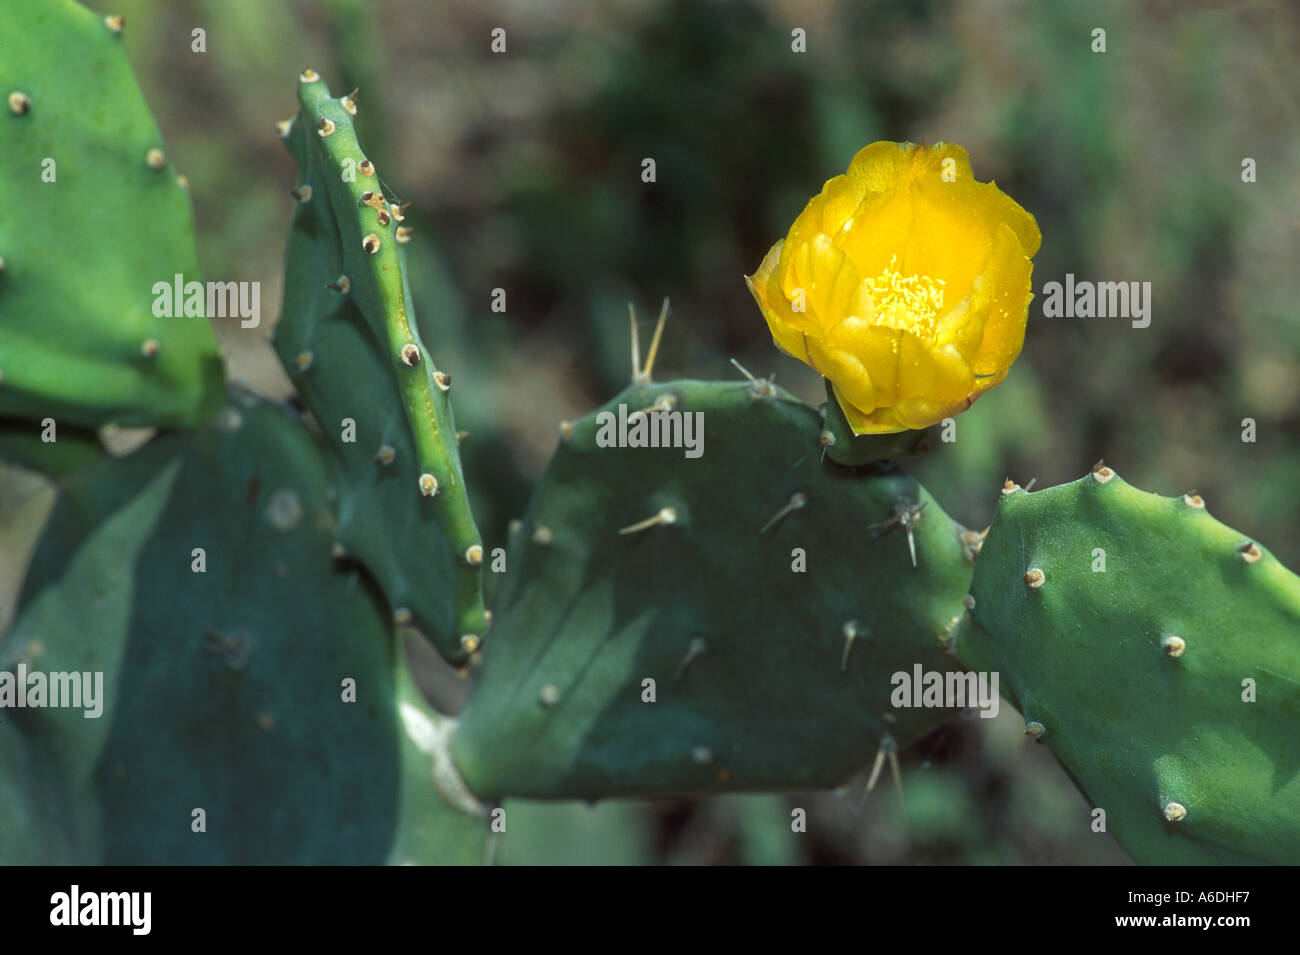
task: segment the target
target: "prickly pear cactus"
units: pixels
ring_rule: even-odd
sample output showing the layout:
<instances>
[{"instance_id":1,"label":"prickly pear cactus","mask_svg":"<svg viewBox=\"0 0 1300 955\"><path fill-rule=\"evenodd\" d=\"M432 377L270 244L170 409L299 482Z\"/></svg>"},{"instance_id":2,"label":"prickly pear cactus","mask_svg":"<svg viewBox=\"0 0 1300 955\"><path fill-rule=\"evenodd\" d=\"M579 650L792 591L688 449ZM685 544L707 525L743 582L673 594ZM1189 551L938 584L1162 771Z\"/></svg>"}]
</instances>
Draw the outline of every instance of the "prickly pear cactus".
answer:
<instances>
[{"instance_id":1,"label":"prickly pear cactus","mask_svg":"<svg viewBox=\"0 0 1300 955\"><path fill-rule=\"evenodd\" d=\"M159 134L134 79L124 51L120 18L106 18L68 0L0 0L0 95L7 100L0 115L0 181L6 182L6 198L0 205L0 415L40 420L50 416L63 425L179 425L200 423L220 405L223 385L216 339L204 314L155 315L156 286L200 281L188 192L166 156Z\"/></svg>"},{"instance_id":2,"label":"prickly pear cactus","mask_svg":"<svg viewBox=\"0 0 1300 955\"><path fill-rule=\"evenodd\" d=\"M1026 718L1029 733L1050 747L1096 808L1104 810L1106 826L1138 863L1296 863L1300 854L1300 580L1254 541L1214 520L1197 494L1168 498L1136 490L1102 464L1091 475L1070 484L1030 494L1009 484L978 559L972 590L973 607L957 633L956 648L962 662L973 669L1001 671L1005 690Z\"/></svg>"},{"instance_id":3,"label":"prickly pear cactus","mask_svg":"<svg viewBox=\"0 0 1300 955\"><path fill-rule=\"evenodd\" d=\"M301 112L281 127L302 176L294 195L299 201L289 246L283 313L276 329L275 347L304 401L319 421L340 473L338 540L344 550L366 566L382 586L396 619L423 629L447 659L460 665L477 648L487 625L481 589L483 548L468 503L449 396L451 376L437 369L418 329L407 283L404 244L411 238L401 208L387 200L372 162L361 151L353 126L357 95L334 99L319 76L308 70L300 78Z\"/></svg>"},{"instance_id":4,"label":"prickly pear cactus","mask_svg":"<svg viewBox=\"0 0 1300 955\"><path fill-rule=\"evenodd\" d=\"M0 461L12 464L56 478L94 461L100 454L102 449L98 436L93 430L77 428L70 425L59 426L51 419L45 419L56 426L50 436L56 440L43 440L42 433L45 429L42 424L14 419L0 419Z\"/></svg>"},{"instance_id":5,"label":"prickly pear cactus","mask_svg":"<svg viewBox=\"0 0 1300 955\"><path fill-rule=\"evenodd\" d=\"M747 384L688 381L635 385L586 418L563 425L560 445L511 544L480 677L452 738L452 750L468 787L481 797L577 797L822 788L843 784L883 748L907 745L953 715L951 710L895 709L890 700L895 671L952 669L943 645L970 581L964 533L913 479L895 470L853 470L822 460L820 416L764 380ZM681 447L604 446L635 411L668 410L704 441L696 458ZM649 417L656 431L672 418Z\"/></svg>"},{"instance_id":6,"label":"prickly pear cactus","mask_svg":"<svg viewBox=\"0 0 1300 955\"><path fill-rule=\"evenodd\" d=\"M387 614L362 574L338 570L331 557L328 468L299 420L247 396L234 400L202 430L159 438L124 459L106 458L67 479L24 586L18 617L0 652L0 666L10 672L102 672L101 716L86 719L77 708L7 708L0 746L5 747L0 802L0 853L4 860L130 863L345 863L482 861L483 825L442 798L435 785L435 758L426 741L446 728L413 694Z\"/></svg>"}]
</instances>

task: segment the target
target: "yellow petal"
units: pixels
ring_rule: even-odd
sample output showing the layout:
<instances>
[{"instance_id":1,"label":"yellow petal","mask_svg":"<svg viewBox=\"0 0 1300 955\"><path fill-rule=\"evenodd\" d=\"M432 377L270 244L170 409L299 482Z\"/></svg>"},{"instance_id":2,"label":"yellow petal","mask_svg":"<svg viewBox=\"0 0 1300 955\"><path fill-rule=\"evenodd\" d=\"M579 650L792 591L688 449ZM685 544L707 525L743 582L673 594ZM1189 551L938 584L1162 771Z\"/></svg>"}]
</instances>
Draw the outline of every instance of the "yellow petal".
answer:
<instances>
[{"instance_id":1,"label":"yellow petal","mask_svg":"<svg viewBox=\"0 0 1300 955\"><path fill-rule=\"evenodd\" d=\"M791 356L807 363L806 349L804 345L804 333L787 322L783 320L782 315L771 309L763 308L763 314L774 341L780 350Z\"/></svg>"},{"instance_id":2,"label":"yellow petal","mask_svg":"<svg viewBox=\"0 0 1300 955\"><path fill-rule=\"evenodd\" d=\"M935 342L954 345L970 364L982 341L987 310L979 307L973 292L954 304L939 316L936 322Z\"/></svg>"},{"instance_id":3,"label":"yellow petal","mask_svg":"<svg viewBox=\"0 0 1300 955\"><path fill-rule=\"evenodd\" d=\"M933 346L912 333L903 333L899 354L898 391L900 400L923 398L944 405L963 400L972 392L974 383L971 367L953 345Z\"/></svg>"},{"instance_id":4,"label":"yellow petal","mask_svg":"<svg viewBox=\"0 0 1300 955\"><path fill-rule=\"evenodd\" d=\"M918 187L914 192L915 225L910 233L904 256L900 256L903 273L925 275L944 282L946 297L962 298L972 290L975 278L985 266L992 251L997 222L972 213L971 203L975 198L974 185L968 180L963 183L943 183L936 178L933 183Z\"/></svg>"},{"instance_id":5,"label":"yellow petal","mask_svg":"<svg viewBox=\"0 0 1300 955\"><path fill-rule=\"evenodd\" d=\"M882 141L863 147L852 159L846 176L853 185L864 193L883 193L894 189L903 184L905 177L910 173L912 165L912 148L907 144Z\"/></svg>"},{"instance_id":6,"label":"yellow petal","mask_svg":"<svg viewBox=\"0 0 1300 955\"><path fill-rule=\"evenodd\" d=\"M918 168L917 179L923 179L929 176L948 177L951 181L960 182L975 179L968 152L962 147L954 143L937 142L931 147L918 147L915 161Z\"/></svg>"},{"instance_id":7,"label":"yellow petal","mask_svg":"<svg viewBox=\"0 0 1300 955\"><path fill-rule=\"evenodd\" d=\"M843 231L838 239L846 255L864 278L879 276L892 263L896 268L902 261L912 235L915 217L912 193L904 190L868 199L859 209L850 228Z\"/></svg>"},{"instance_id":8,"label":"yellow petal","mask_svg":"<svg viewBox=\"0 0 1300 955\"><path fill-rule=\"evenodd\" d=\"M798 326L809 333L823 336L830 325L839 320L851 306L861 287L859 275L842 250L836 247L827 235L819 233L801 247L791 261L791 265L783 286L786 297L792 299L802 290L808 317L807 321L795 321Z\"/></svg>"},{"instance_id":9,"label":"yellow petal","mask_svg":"<svg viewBox=\"0 0 1300 955\"><path fill-rule=\"evenodd\" d=\"M927 398L919 397L900 401L893 409L897 419L906 429L924 429L940 422L945 418L954 416L970 406L972 399L964 399L960 402L944 403L931 400Z\"/></svg>"},{"instance_id":10,"label":"yellow petal","mask_svg":"<svg viewBox=\"0 0 1300 955\"><path fill-rule=\"evenodd\" d=\"M848 175L840 175L828 181L819 197L814 213L819 231L834 236L840 232L862 203L867 194L861 182Z\"/></svg>"},{"instance_id":11,"label":"yellow petal","mask_svg":"<svg viewBox=\"0 0 1300 955\"><path fill-rule=\"evenodd\" d=\"M1011 229L1003 224L999 231L988 266L977 281L977 307L987 312L982 339L972 361L974 373L983 375L1006 370L1017 359L1023 345L1028 307L1032 297L1032 264Z\"/></svg>"},{"instance_id":12,"label":"yellow petal","mask_svg":"<svg viewBox=\"0 0 1300 955\"><path fill-rule=\"evenodd\" d=\"M804 340L812 367L825 377L831 380L838 392L849 402L864 412L869 412L877 407L878 402L870 374L859 359L848 352L837 349L809 336Z\"/></svg>"},{"instance_id":13,"label":"yellow petal","mask_svg":"<svg viewBox=\"0 0 1300 955\"><path fill-rule=\"evenodd\" d=\"M867 319L850 316L830 330L827 341L831 346L853 354L862 362L871 378L875 392L875 401L881 405L891 405L898 397L898 379L899 347L903 332L896 328L877 325Z\"/></svg>"},{"instance_id":14,"label":"yellow petal","mask_svg":"<svg viewBox=\"0 0 1300 955\"><path fill-rule=\"evenodd\" d=\"M1005 223L1013 230L1027 255L1035 255L1041 244L1041 235L1034 217L992 183L980 183L970 179L959 179L952 182L944 181L940 176L928 176L918 181L915 189L918 199L944 212L954 220L982 222L991 237L999 225Z\"/></svg>"},{"instance_id":15,"label":"yellow petal","mask_svg":"<svg viewBox=\"0 0 1300 955\"><path fill-rule=\"evenodd\" d=\"M783 241L778 241L769 251L763 262L753 276L746 278L747 284L776 338L775 326L780 325L798 332L818 332L820 327L815 317L804 311L795 311L790 300L786 298L776 275L779 261L783 253Z\"/></svg>"},{"instance_id":16,"label":"yellow petal","mask_svg":"<svg viewBox=\"0 0 1300 955\"><path fill-rule=\"evenodd\" d=\"M834 390L836 400L844 414L846 420L853 432L859 435L897 433L909 429L899 421L892 407L879 408L869 413L864 412L844 400L837 390Z\"/></svg>"},{"instance_id":17,"label":"yellow petal","mask_svg":"<svg viewBox=\"0 0 1300 955\"><path fill-rule=\"evenodd\" d=\"M784 240L778 240L769 250L753 275L747 278L751 279L751 288L756 285L761 286L767 283L775 273L780 260L782 249L784 245Z\"/></svg>"},{"instance_id":18,"label":"yellow petal","mask_svg":"<svg viewBox=\"0 0 1300 955\"><path fill-rule=\"evenodd\" d=\"M1008 369L997 373L983 376L977 376L975 379L975 388L972 394L972 400L978 397L1004 381L1008 373Z\"/></svg>"}]
</instances>

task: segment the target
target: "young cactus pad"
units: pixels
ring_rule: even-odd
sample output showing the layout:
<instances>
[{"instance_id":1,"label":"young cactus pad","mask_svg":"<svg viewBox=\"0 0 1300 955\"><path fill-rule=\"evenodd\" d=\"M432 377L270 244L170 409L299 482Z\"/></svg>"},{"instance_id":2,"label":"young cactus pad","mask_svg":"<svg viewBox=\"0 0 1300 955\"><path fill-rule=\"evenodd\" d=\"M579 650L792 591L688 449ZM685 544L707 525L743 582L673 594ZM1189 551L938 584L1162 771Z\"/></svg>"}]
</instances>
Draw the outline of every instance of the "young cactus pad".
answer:
<instances>
[{"instance_id":1,"label":"young cactus pad","mask_svg":"<svg viewBox=\"0 0 1300 955\"><path fill-rule=\"evenodd\" d=\"M160 298L154 286L200 282L189 196L163 150L160 135L131 72L120 33L101 16L69 0L0 0L0 96L8 101L0 110L0 175L6 194L0 205L0 415L40 421L48 417L63 425L187 425L202 422L221 404L223 389L218 344L202 307L172 315L154 313Z\"/></svg>"},{"instance_id":2,"label":"young cactus pad","mask_svg":"<svg viewBox=\"0 0 1300 955\"><path fill-rule=\"evenodd\" d=\"M334 99L317 75L307 70L300 79L301 112L285 129L287 145L299 166L298 204L288 254L283 312L275 332L275 346L300 395L317 419L339 468L338 539L345 553L362 562L377 579L397 620L420 626L449 661L462 664L480 643L487 625L481 587L483 549L466 494L449 394L450 376L438 370L418 331L406 277L405 242L409 236L400 209L386 200L373 165L360 150L353 126L355 98Z\"/></svg>"},{"instance_id":3,"label":"young cactus pad","mask_svg":"<svg viewBox=\"0 0 1300 955\"><path fill-rule=\"evenodd\" d=\"M1106 827L1139 864L1296 863L1300 853L1300 580L1254 541L1214 520L1195 493L1169 499L1134 489L1103 464L1080 481L1030 494L1008 486L979 557L972 588L974 607L957 632L956 649L962 662L975 669L1001 671L1003 687L1039 738L1059 759L1094 806L1093 816L1079 815L1078 826L1093 825L1103 809Z\"/></svg>"},{"instance_id":4,"label":"young cactus pad","mask_svg":"<svg viewBox=\"0 0 1300 955\"><path fill-rule=\"evenodd\" d=\"M468 787L481 797L592 798L735 790L796 790L843 785L884 747L905 746L953 716L953 710L893 708L893 673L955 668L943 647L971 578L961 530L913 479L897 471L853 470L822 460L820 415L768 383L679 381L632 386L593 415L562 425L559 447L512 542L479 679L452 738L452 751ZM680 447L607 447L597 437L622 406L626 414L655 407L702 418L702 455L692 458Z\"/></svg>"},{"instance_id":5,"label":"young cactus pad","mask_svg":"<svg viewBox=\"0 0 1300 955\"><path fill-rule=\"evenodd\" d=\"M433 762L422 745L439 720L412 698L389 616L361 573L340 571L331 556L328 467L300 420L245 395L219 412L212 427L159 438L125 459L103 458L66 479L26 579L15 624L0 650L0 669L103 673L102 715L88 720L78 708L7 708L0 738L0 863L279 864L481 861L483 822L444 801L434 784ZM418 740L412 733L411 707L423 716Z\"/></svg>"}]
</instances>

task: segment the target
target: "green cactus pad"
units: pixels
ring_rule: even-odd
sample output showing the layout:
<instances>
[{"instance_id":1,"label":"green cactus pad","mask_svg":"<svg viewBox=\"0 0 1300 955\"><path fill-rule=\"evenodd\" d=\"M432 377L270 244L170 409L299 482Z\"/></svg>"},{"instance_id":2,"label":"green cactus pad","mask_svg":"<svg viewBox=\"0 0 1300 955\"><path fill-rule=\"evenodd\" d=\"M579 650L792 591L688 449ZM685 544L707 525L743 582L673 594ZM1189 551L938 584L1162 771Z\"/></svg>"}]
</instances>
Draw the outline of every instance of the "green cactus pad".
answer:
<instances>
[{"instance_id":1,"label":"green cactus pad","mask_svg":"<svg viewBox=\"0 0 1300 955\"><path fill-rule=\"evenodd\" d=\"M1197 495L1168 498L1136 490L1103 465L1080 481L1030 494L1009 485L978 559L972 590L974 608L958 629L955 647L962 662L975 669L1001 671L1003 687L1043 743L1049 746L1095 807L1104 810L1107 828L1139 864L1296 863L1300 853L1300 580L1256 543L1212 518ZM1076 820L1080 827L1094 823L1089 815ZM1243 701L1252 685L1255 702Z\"/></svg>"},{"instance_id":2,"label":"green cactus pad","mask_svg":"<svg viewBox=\"0 0 1300 955\"><path fill-rule=\"evenodd\" d=\"M201 316L157 317L155 284L200 282L189 197L163 152L160 135L131 72L120 33L101 16L68 0L0 0L0 122L0 180L6 183L0 223L0 417L54 418L62 425L188 425L204 421L222 402L222 373L216 338L207 319Z\"/></svg>"},{"instance_id":3,"label":"green cactus pad","mask_svg":"<svg viewBox=\"0 0 1300 955\"><path fill-rule=\"evenodd\" d=\"M234 399L201 431L160 437L125 459L105 458L67 478L25 582L16 623L0 651L3 670L104 672L103 715L87 720L80 709L5 709L0 737L0 856L5 861L172 864L348 863L481 861L485 826L441 799L434 785L433 761L410 744L402 708L413 706L388 615L365 577L333 562L327 464L299 420L246 396ZM57 836L45 843L24 837L25 829ZM204 548L205 573L193 570L199 547ZM355 702L344 701L347 680L355 680ZM195 831L197 809L203 810L206 831Z\"/></svg>"},{"instance_id":4,"label":"green cactus pad","mask_svg":"<svg viewBox=\"0 0 1300 955\"><path fill-rule=\"evenodd\" d=\"M53 441L45 441L42 436L43 428L41 422L0 418L0 460L55 478L65 475L97 459L103 451L97 433L91 430L78 428L66 424L55 428Z\"/></svg>"},{"instance_id":5,"label":"green cactus pad","mask_svg":"<svg viewBox=\"0 0 1300 955\"><path fill-rule=\"evenodd\" d=\"M449 396L450 378L437 369L419 334L407 284L400 211L385 199L377 174L361 152L352 123L355 101L332 99L324 82L308 71L300 82L301 112L286 129L287 146L300 167L299 201L289 247L283 312L275 333L275 347L301 396L321 425L339 470L338 538L345 550L368 568L383 589L394 615L419 627L450 662L464 664L487 628L482 591L482 545L468 503Z\"/></svg>"},{"instance_id":6,"label":"green cactus pad","mask_svg":"<svg viewBox=\"0 0 1300 955\"><path fill-rule=\"evenodd\" d=\"M952 710L893 708L893 673L956 669L944 646L971 577L962 531L914 480L896 470L851 470L822 460L820 415L769 384L679 382L631 387L593 415L563 426L561 444L512 542L478 681L452 738L452 750L467 785L481 797L589 798L721 791L810 789L840 785L873 759L886 735L903 747L953 716ZM689 459L680 447L598 447L600 430L623 405L628 413L657 406L703 416L703 455ZM917 566L912 566L902 513L921 515L914 528ZM655 702L643 702L649 680L654 680Z\"/></svg>"}]
</instances>

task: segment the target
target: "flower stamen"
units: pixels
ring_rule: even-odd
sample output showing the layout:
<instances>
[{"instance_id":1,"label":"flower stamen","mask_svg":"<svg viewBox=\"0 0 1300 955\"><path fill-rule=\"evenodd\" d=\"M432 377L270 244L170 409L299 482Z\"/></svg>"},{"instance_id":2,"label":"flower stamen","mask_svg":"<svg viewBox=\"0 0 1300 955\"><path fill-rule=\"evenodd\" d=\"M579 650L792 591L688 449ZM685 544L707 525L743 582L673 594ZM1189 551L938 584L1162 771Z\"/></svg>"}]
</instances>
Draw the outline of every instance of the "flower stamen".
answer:
<instances>
[{"instance_id":1,"label":"flower stamen","mask_svg":"<svg viewBox=\"0 0 1300 955\"><path fill-rule=\"evenodd\" d=\"M936 331L936 318L943 311L945 281L918 274L905 276L896 268L898 256L894 254L889 264L880 275L864 282L872 298L875 324L914 331L926 337L933 337Z\"/></svg>"}]
</instances>

